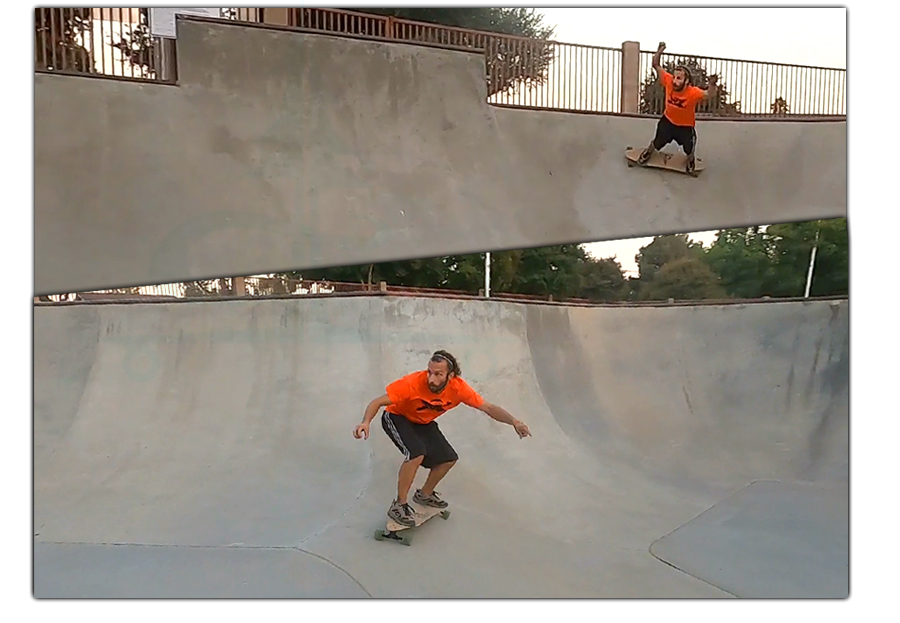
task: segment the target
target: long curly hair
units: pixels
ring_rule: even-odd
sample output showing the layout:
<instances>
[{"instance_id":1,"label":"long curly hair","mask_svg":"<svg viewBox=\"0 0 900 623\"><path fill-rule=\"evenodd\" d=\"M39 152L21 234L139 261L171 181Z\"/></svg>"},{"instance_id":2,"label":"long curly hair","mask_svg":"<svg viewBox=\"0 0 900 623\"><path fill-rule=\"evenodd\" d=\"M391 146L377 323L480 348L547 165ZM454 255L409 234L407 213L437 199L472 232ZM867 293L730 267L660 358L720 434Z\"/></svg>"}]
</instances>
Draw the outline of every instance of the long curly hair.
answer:
<instances>
[{"instance_id":1,"label":"long curly hair","mask_svg":"<svg viewBox=\"0 0 900 623\"><path fill-rule=\"evenodd\" d=\"M448 363L451 373L458 377L461 376L461 370L457 360L452 354L445 350L438 350L433 353L430 360L437 363L444 361Z\"/></svg>"}]
</instances>

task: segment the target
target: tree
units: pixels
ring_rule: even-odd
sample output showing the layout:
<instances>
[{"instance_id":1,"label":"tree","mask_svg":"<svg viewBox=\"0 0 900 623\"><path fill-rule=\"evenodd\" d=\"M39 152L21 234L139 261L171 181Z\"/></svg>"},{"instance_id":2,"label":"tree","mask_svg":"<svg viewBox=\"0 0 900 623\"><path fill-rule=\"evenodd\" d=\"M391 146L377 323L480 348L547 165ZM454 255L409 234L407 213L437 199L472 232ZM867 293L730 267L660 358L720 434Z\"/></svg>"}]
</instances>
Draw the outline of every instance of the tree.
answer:
<instances>
[{"instance_id":1,"label":"tree","mask_svg":"<svg viewBox=\"0 0 900 623\"><path fill-rule=\"evenodd\" d=\"M773 115L780 116L784 116L789 114L790 109L788 104L786 100L782 97L777 97L770 107L770 111Z\"/></svg>"},{"instance_id":2,"label":"tree","mask_svg":"<svg viewBox=\"0 0 900 623\"><path fill-rule=\"evenodd\" d=\"M743 229L728 229L719 231L716 239L703 256L703 260L721 278L721 283L728 295L740 298L755 298L774 295L773 285L775 278L773 262L774 250L771 240L760 226Z\"/></svg>"},{"instance_id":3,"label":"tree","mask_svg":"<svg viewBox=\"0 0 900 623\"><path fill-rule=\"evenodd\" d=\"M639 275L642 283L651 282L664 265L672 261L685 257L699 258L704 250L701 244L690 241L687 234L669 234L654 237L651 243L641 248L635 258L639 268Z\"/></svg>"},{"instance_id":4,"label":"tree","mask_svg":"<svg viewBox=\"0 0 900 623\"><path fill-rule=\"evenodd\" d=\"M545 296L552 296L558 300L575 296L580 288L580 265L587 260L586 252L578 245L557 245L553 246L522 250L516 267L515 278L509 289L511 293Z\"/></svg>"},{"instance_id":5,"label":"tree","mask_svg":"<svg viewBox=\"0 0 900 623\"><path fill-rule=\"evenodd\" d=\"M420 259L317 269L281 273L277 275L288 279L358 283L371 286L383 281L391 285L410 287L439 288L446 284L444 258Z\"/></svg>"},{"instance_id":6,"label":"tree","mask_svg":"<svg viewBox=\"0 0 900 623\"><path fill-rule=\"evenodd\" d=\"M474 33L455 37L452 43L485 50L488 96L509 90L520 83L542 84L546 79L546 70L554 57L555 47L548 41L556 27L543 24L544 16L529 8L499 8L477 7L453 8L428 7L418 8L380 8L358 7L351 11L396 17L403 19L500 34L520 38L490 37L485 49L484 37L478 37ZM403 39L432 41L432 33L412 29L403 33ZM351 20L347 27L354 26Z\"/></svg>"},{"instance_id":7,"label":"tree","mask_svg":"<svg viewBox=\"0 0 900 623\"><path fill-rule=\"evenodd\" d=\"M592 259L588 258L579 265L580 271L580 285L578 296L582 298L587 298L593 301L610 301L623 300L628 297L629 289L620 263L613 258Z\"/></svg>"},{"instance_id":8,"label":"tree","mask_svg":"<svg viewBox=\"0 0 900 623\"><path fill-rule=\"evenodd\" d=\"M816 231L820 232L810 296L819 296L848 294L849 288L849 246L846 218L773 225L766 228L773 247L773 296L803 296L805 288L812 248L816 241Z\"/></svg>"},{"instance_id":9,"label":"tree","mask_svg":"<svg viewBox=\"0 0 900 623\"><path fill-rule=\"evenodd\" d=\"M92 8L35 8L35 70L63 70L84 73L91 73L95 72L90 54L82 43L86 34L92 33L93 21Z\"/></svg>"},{"instance_id":10,"label":"tree","mask_svg":"<svg viewBox=\"0 0 900 623\"><path fill-rule=\"evenodd\" d=\"M641 94L640 113L660 116L665 109L665 91L657 76L656 71L651 68L642 85ZM717 87L716 98L712 101L704 101L698 104L697 113L711 113L717 115L726 115L740 110L740 103L728 104L729 91L726 84L720 77ZM706 68L702 66L698 59L691 57L683 57L676 60L661 61L662 68L670 73L674 72L676 66L683 65L689 69L695 86L706 89L708 85L708 76Z\"/></svg>"},{"instance_id":11,"label":"tree","mask_svg":"<svg viewBox=\"0 0 900 623\"><path fill-rule=\"evenodd\" d=\"M645 287L642 298L646 300L663 300L671 298L679 300L689 300L718 299L726 297L726 292L719 283L719 278L703 261L696 257L685 256L666 263L659 271L651 283Z\"/></svg>"}]
</instances>

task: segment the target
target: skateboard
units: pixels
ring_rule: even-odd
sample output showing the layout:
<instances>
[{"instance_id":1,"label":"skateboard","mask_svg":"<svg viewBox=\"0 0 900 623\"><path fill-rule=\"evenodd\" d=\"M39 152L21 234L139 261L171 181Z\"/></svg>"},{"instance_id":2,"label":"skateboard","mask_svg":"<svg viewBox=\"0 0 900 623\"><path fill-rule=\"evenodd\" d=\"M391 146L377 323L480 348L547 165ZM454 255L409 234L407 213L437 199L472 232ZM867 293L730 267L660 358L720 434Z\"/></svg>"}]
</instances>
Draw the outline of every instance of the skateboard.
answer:
<instances>
[{"instance_id":1,"label":"skateboard","mask_svg":"<svg viewBox=\"0 0 900 623\"><path fill-rule=\"evenodd\" d=\"M702 158L695 157L695 168L692 173L688 173L685 168L687 161L687 156L681 153L675 153L656 151L645 165L638 164L638 159L644 148L635 148L628 146L625 151L625 155L629 167L638 166L670 170L695 177L705 168Z\"/></svg>"},{"instance_id":2,"label":"skateboard","mask_svg":"<svg viewBox=\"0 0 900 623\"><path fill-rule=\"evenodd\" d=\"M396 522L388 517L386 529L378 529L375 533L375 539L380 541L385 540L393 540L398 541L408 546L411 545L412 534L409 532L414 526L407 526ZM423 506L409 500L409 505L413 509L415 517L415 527L417 528L433 517L439 515L445 520L449 518L450 514L450 510Z\"/></svg>"}]
</instances>

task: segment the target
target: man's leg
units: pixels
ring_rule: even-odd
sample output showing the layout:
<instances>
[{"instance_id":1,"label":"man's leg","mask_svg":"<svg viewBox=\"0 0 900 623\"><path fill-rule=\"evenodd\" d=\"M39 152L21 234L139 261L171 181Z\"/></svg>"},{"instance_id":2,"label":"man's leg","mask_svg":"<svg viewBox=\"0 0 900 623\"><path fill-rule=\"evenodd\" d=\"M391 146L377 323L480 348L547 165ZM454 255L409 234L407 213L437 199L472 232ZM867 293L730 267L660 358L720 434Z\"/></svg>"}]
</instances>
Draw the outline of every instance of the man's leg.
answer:
<instances>
[{"instance_id":1,"label":"man's leg","mask_svg":"<svg viewBox=\"0 0 900 623\"><path fill-rule=\"evenodd\" d=\"M382 426L385 432L404 456L404 461L400 468L398 476L397 497L391 505L388 511L388 515L391 519L408 526L415 525L412 508L408 506L408 493L413 483L418 469L425 457L425 445L410 422L402 417L385 411L382 415Z\"/></svg>"},{"instance_id":2,"label":"man's leg","mask_svg":"<svg viewBox=\"0 0 900 623\"><path fill-rule=\"evenodd\" d=\"M657 125L656 132L653 139L638 159L639 164L645 164L650 158L654 151L659 151L673 139L672 132L672 124L664 114L659 120Z\"/></svg>"},{"instance_id":3,"label":"man's leg","mask_svg":"<svg viewBox=\"0 0 900 623\"><path fill-rule=\"evenodd\" d=\"M414 499L419 504L436 508L446 508L449 504L440 498L434 490L437 484L443 479L459 458L454 449L442 434L436 422L432 422L422 429L420 435L426 446L426 457L422 464L431 470L423 487L415 492Z\"/></svg>"},{"instance_id":4,"label":"man's leg","mask_svg":"<svg viewBox=\"0 0 900 623\"><path fill-rule=\"evenodd\" d=\"M420 490L423 496L428 497L432 495L438 483L444 478L451 468L455 465L456 461L455 460L442 463L432 468L424 484Z\"/></svg>"},{"instance_id":5,"label":"man's leg","mask_svg":"<svg viewBox=\"0 0 900 623\"><path fill-rule=\"evenodd\" d=\"M397 500L399 504L407 504L408 493L414 481L417 471L425 456L421 455L414 458L404 461L400 468L398 478L398 491Z\"/></svg>"},{"instance_id":6,"label":"man's leg","mask_svg":"<svg viewBox=\"0 0 900 623\"><path fill-rule=\"evenodd\" d=\"M696 132L694 127L679 127L678 130L679 135L677 141L682 148L687 157L686 168L687 173L693 172L695 165L695 156L697 137Z\"/></svg>"}]
</instances>

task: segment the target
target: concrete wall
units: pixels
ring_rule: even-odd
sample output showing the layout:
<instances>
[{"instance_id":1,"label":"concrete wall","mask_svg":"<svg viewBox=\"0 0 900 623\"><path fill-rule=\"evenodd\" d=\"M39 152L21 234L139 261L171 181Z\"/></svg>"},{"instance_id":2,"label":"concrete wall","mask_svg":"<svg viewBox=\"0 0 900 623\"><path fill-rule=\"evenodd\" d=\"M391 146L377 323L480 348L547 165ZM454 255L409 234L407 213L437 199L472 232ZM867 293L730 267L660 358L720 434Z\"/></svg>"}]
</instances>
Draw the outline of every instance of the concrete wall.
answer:
<instances>
[{"instance_id":1,"label":"concrete wall","mask_svg":"<svg viewBox=\"0 0 900 623\"><path fill-rule=\"evenodd\" d=\"M179 85L173 86L47 74L35 74L35 294L63 292L493 250L842 216L846 214L846 122L700 121L698 151L708 167L699 178L625 167L624 147L647 144L655 129L653 119L500 109L486 105L483 60L478 54L275 30L245 25L181 20L178 35Z\"/></svg>"}]
</instances>

